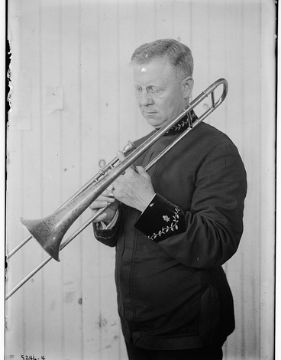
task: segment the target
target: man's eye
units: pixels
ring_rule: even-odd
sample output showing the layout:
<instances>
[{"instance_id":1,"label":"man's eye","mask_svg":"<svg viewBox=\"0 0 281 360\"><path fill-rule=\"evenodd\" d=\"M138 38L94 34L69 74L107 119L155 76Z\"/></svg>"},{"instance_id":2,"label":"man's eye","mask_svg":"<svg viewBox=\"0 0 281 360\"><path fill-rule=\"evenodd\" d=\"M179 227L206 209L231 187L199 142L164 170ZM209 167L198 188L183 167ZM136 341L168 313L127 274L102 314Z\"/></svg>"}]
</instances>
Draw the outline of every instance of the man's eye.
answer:
<instances>
[{"instance_id":1,"label":"man's eye","mask_svg":"<svg viewBox=\"0 0 281 360\"><path fill-rule=\"evenodd\" d=\"M159 94L161 91L161 89L157 87L152 87L151 89L151 93L154 94Z\"/></svg>"}]
</instances>

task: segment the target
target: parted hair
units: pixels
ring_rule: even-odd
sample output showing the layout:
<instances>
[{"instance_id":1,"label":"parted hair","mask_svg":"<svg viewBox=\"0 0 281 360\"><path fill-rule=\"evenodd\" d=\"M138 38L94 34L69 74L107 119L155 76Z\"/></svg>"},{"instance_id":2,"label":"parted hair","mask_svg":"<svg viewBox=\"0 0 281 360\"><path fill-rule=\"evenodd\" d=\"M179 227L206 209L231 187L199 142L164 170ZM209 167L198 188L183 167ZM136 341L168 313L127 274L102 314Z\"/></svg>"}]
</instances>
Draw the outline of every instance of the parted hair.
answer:
<instances>
[{"instance_id":1,"label":"parted hair","mask_svg":"<svg viewBox=\"0 0 281 360\"><path fill-rule=\"evenodd\" d=\"M192 76L193 72L193 59L191 51L187 46L178 41L174 39L160 39L155 41L143 44L137 48L134 52L131 57L131 62L140 64L147 63L154 58L166 56L169 60L171 65L175 67L177 70L181 70L185 76Z\"/></svg>"}]
</instances>

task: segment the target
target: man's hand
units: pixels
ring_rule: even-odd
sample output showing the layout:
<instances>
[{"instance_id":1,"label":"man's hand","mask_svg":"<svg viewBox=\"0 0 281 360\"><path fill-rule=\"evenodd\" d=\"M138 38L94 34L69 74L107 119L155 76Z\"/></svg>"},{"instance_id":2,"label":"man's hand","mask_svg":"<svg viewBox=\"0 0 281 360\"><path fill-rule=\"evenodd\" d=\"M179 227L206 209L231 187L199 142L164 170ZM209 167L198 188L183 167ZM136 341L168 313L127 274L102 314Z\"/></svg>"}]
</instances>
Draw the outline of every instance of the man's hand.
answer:
<instances>
[{"instance_id":1,"label":"man's hand","mask_svg":"<svg viewBox=\"0 0 281 360\"><path fill-rule=\"evenodd\" d=\"M96 212L100 209L108 205L110 206L100 215L92 222L97 223L102 221L106 224L110 223L114 216L117 210L118 206L118 201L116 201L112 195L112 191L108 190L106 190L90 205L90 209L95 212Z\"/></svg>"},{"instance_id":2,"label":"man's hand","mask_svg":"<svg viewBox=\"0 0 281 360\"><path fill-rule=\"evenodd\" d=\"M146 172L144 168L140 166L136 166L136 171L130 167L126 170L124 175L120 175L117 179L113 184L113 194L115 198L121 202L142 212L143 212L148 205L151 201L155 194L155 192L152 185L150 176ZM121 161L124 157L123 154L119 152L118 156Z\"/></svg>"}]
</instances>

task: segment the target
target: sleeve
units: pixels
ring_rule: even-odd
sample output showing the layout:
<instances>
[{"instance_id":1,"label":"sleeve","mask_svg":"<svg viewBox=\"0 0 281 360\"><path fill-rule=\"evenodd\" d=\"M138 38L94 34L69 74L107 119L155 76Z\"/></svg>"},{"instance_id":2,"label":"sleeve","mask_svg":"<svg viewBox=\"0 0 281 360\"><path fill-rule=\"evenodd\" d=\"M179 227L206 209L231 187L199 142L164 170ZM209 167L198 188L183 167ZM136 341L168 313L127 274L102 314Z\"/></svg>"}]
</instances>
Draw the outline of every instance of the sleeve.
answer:
<instances>
[{"instance_id":1,"label":"sleeve","mask_svg":"<svg viewBox=\"0 0 281 360\"><path fill-rule=\"evenodd\" d=\"M223 265L237 250L243 230L243 218L244 200L247 188L245 169L236 147L232 144L223 144L216 147L207 155L196 173L194 187L194 191L190 209L185 212L176 205L171 203L158 194L147 208L141 215L136 224L136 228L145 234L152 241L156 242L169 255L187 266L198 268L208 268Z\"/></svg>"},{"instance_id":2,"label":"sleeve","mask_svg":"<svg viewBox=\"0 0 281 360\"><path fill-rule=\"evenodd\" d=\"M102 243L111 247L114 247L116 244L116 236L118 232L120 225L120 212L118 209L114 217L110 223L106 226L105 224L101 223L93 223L93 228L96 239Z\"/></svg>"}]
</instances>

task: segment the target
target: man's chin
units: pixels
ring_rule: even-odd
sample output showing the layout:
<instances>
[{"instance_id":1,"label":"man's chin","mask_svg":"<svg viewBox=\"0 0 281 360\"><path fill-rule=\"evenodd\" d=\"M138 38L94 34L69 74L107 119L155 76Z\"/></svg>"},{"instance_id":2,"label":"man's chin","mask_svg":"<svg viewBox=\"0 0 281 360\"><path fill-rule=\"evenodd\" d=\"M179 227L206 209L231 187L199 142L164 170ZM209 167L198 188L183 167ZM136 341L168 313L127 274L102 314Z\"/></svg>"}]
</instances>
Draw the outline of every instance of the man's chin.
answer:
<instances>
[{"instance_id":1,"label":"man's chin","mask_svg":"<svg viewBox=\"0 0 281 360\"><path fill-rule=\"evenodd\" d=\"M147 122L148 122L148 124L155 128L161 128L163 125L164 121L162 120L147 116L145 117Z\"/></svg>"},{"instance_id":2,"label":"man's chin","mask_svg":"<svg viewBox=\"0 0 281 360\"><path fill-rule=\"evenodd\" d=\"M160 121L155 119L153 120L150 118L151 119L147 119L148 124L155 128L155 129L159 129L162 128L168 124L168 121L162 121L164 120Z\"/></svg>"}]
</instances>

